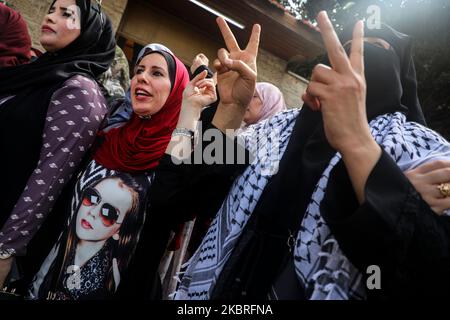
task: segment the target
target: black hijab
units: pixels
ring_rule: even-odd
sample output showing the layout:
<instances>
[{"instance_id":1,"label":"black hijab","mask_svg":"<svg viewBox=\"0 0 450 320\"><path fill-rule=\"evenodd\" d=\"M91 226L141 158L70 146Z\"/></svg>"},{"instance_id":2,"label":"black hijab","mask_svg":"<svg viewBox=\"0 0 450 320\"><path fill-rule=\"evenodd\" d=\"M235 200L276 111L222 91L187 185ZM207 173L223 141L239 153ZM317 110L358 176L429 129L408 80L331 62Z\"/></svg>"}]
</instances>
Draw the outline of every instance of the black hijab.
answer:
<instances>
[{"instance_id":1,"label":"black hijab","mask_svg":"<svg viewBox=\"0 0 450 320\"><path fill-rule=\"evenodd\" d=\"M0 186L0 227L4 224L21 194L38 161L42 145L42 134L48 107L53 93L62 86L65 81L75 75L82 75L92 78L107 70L114 57L115 51L115 41L111 23L97 3L86 0L77 0L76 4L80 7L81 28L79 37L66 47L54 53L46 53L35 61L29 64L0 69L0 97L15 96L0 105L0 166L3 170L2 178L3 182Z\"/></svg>"},{"instance_id":2,"label":"black hijab","mask_svg":"<svg viewBox=\"0 0 450 320\"><path fill-rule=\"evenodd\" d=\"M47 111L51 98L56 90L60 89L65 81L76 75L81 75L93 79L103 72L107 70L114 57L115 51L115 40L110 20L102 11L97 2L88 0L77 0L76 3L80 9L80 35L68 46L54 53L46 53L38 59L30 64L0 69L0 97L14 95L14 97L0 105L0 166L3 170L0 191L0 228L4 226L38 162L42 146L42 137ZM76 181L76 173L65 186L55 205L39 230L27 247L26 256L16 256L25 280L19 286L23 286L22 291L26 292L28 283L37 271L59 234L64 217L60 213L65 211L70 200L73 188Z\"/></svg>"},{"instance_id":3,"label":"black hijab","mask_svg":"<svg viewBox=\"0 0 450 320\"><path fill-rule=\"evenodd\" d=\"M275 283L278 275L289 265L288 260L292 256L287 245L290 235L296 236L307 207L311 200L311 196L323 172L336 152L329 144L324 133L322 117L320 112L311 111L308 106L304 105L297 119L287 148L280 162L279 171L268 183L230 257L217 280L211 298L239 300L254 299L266 299L271 286ZM387 50L368 43L364 46L365 73L367 84L367 99L366 104L368 121L384 113L405 112L410 120L425 123L417 97L415 73L410 50L410 41L408 37L384 25L376 34L367 31L366 36L376 36L384 39L390 43L394 50ZM359 207L350 182L345 180L341 194L347 194L343 201L355 202L353 208ZM342 163L336 167L348 181L348 176ZM330 177L329 184L333 184L333 177ZM325 65L329 60L325 58ZM291 281L296 281L295 276Z\"/></svg>"},{"instance_id":4,"label":"black hijab","mask_svg":"<svg viewBox=\"0 0 450 320\"><path fill-rule=\"evenodd\" d=\"M411 39L408 35L398 32L391 27L382 23L380 29L369 29L365 26L365 37L375 37L383 39L389 43L395 54L378 51L378 53L372 53L366 58L370 58L369 63L366 63L366 78L368 91L367 102L367 110L369 121L373 118L369 115L378 115L395 111L400 111L406 114L408 121L413 121L425 125L426 123L418 97L416 73L412 55L412 43ZM340 39L343 44L352 39L353 26L348 26L340 36ZM392 106L383 98L379 98L386 94L396 95L395 101ZM393 71L397 72L399 79L395 78L386 78L385 73L392 73ZM378 107L369 104L378 98ZM385 55L388 61L384 61L380 55ZM399 104L397 101L398 95L400 99Z\"/></svg>"},{"instance_id":5,"label":"black hijab","mask_svg":"<svg viewBox=\"0 0 450 320\"><path fill-rule=\"evenodd\" d=\"M4 68L0 68L0 96L13 94L20 92L24 89L37 86L42 87L51 86L57 83L61 83L73 76L78 74L87 76L94 79L109 68L115 54L115 41L112 26L109 18L102 12L101 8L96 1L84 0L76 0L76 4L80 9L80 24L81 28L79 37L63 49L53 53L47 52L32 63L13 67ZM51 4L50 8L55 4L56 0Z\"/></svg>"}]
</instances>

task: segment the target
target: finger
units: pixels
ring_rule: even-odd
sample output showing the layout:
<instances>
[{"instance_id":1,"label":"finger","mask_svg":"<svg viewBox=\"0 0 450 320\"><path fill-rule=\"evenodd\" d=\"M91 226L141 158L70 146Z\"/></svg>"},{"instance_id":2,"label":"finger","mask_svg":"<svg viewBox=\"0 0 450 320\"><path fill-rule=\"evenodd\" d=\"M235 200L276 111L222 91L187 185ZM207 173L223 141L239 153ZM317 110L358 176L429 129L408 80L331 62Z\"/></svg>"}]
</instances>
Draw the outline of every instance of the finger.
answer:
<instances>
[{"instance_id":1,"label":"finger","mask_svg":"<svg viewBox=\"0 0 450 320\"><path fill-rule=\"evenodd\" d=\"M445 210L449 210L450 208L450 197L445 198L437 199L438 200L434 201L433 205L430 206L435 212L441 215L443 214Z\"/></svg>"},{"instance_id":2,"label":"finger","mask_svg":"<svg viewBox=\"0 0 450 320\"><path fill-rule=\"evenodd\" d=\"M420 191L419 192L421 196L425 201L431 205L434 205L435 201L443 198L442 195L438 189L436 185L428 185L420 187ZM417 184L413 186L416 188Z\"/></svg>"},{"instance_id":3,"label":"finger","mask_svg":"<svg viewBox=\"0 0 450 320\"><path fill-rule=\"evenodd\" d=\"M196 58L203 60L208 60L206 56L202 53L198 53L200 54L197 54Z\"/></svg>"},{"instance_id":4,"label":"finger","mask_svg":"<svg viewBox=\"0 0 450 320\"><path fill-rule=\"evenodd\" d=\"M450 168L450 161L442 160L437 160L435 161L429 162L419 166L415 169L413 169L420 173L425 173L439 169L448 168Z\"/></svg>"},{"instance_id":5,"label":"finger","mask_svg":"<svg viewBox=\"0 0 450 320\"><path fill-rule=\"evenodd\" d=\"M360 75L364 75L364 23L360 19L355 25L353 32L350 57L350 63L354 70Z\"/></svg>"},{"instance_id":6,"label":"finger","mask_svg":"<svg viewBox=\"0 0 450 320\"><path fill-rule=\"evenodd\" d=\"M308 94L319 99L319 101L323 99L324 99L328 89L328 86L319 82L313 81L311 81L308 86L306 91L307 93Z\"/></svg>"},{"instance_id":7,"label":"finger","mask_svg":"<svg viewBox=\"0 0 450 320\"><path fill-rule=\"evenodd\" d=\"M209 66L209 60L203 53L199 53L196 57L195 59L200 63L203 65Z\"/></svg>"},{"instance_id":8,"label":"finger","mask_svg":"<svg viewBox=\"0 0 450 320\"><path fill-rule=\"evenodd\" d=\"M208 91L215 91L215 86L207 83L206 84L202 84L198 85L199 88L203 88Z\"/></svg>"},{"instance_id":9,"label":"finger","mask_svg":"<svg viewBox=\"0 0 450 320\"><path fill-rule=\"evenodd\" d=\"M317 97L313 97L313 99L318 111L322 110L321 109L321 105L320 101Z\"/></svg>"},{"instance_id":10,"label":"finger","mask_svg":"<svg viewBox=\"0 0 450 320\"><path fill-rule=\"evenodd\" d=\"M219 59L215 59L213 64L215 69L218 74L221 74L229 71L230 69L225 66L221 63Z\"/></svg>"},{"instance_id":11,"label":"finger","mask_svg":"<svg viewBox=\"0 0 450 320\"><path fill-rule=\"evenodd\" d=\"M260 39L261 28L259 24L254 24L256 25L253 25L252 33L246 48L245 50L249 53L253 55L253 56L257 56L258 51L259 47Z\"/></svg>"},{"instance_id":12,"label":"finger","mask_svg":"<svg viewBox=\"0 0 450 320\"><path fill-rule=\"evenodd\" d=\"M203 92L207 94L209 94L213 92L215 92L215 87L208 85L204 85L202 86L198 86L198 88L204 90Z\"/></svg>"},{"instance_id":13,"label":"finger","mask_svg":"<svg viewBox=\"0 0 450 320\"><path fill-rule=\"evenodd\" d=\"M207 70L205 70L201 72L192 79L191 82L195 84L200 81L206 78L207 74Z\"/></svg>"},{"instance_id":14,"label":"finger","mask_svg":"<svg viewBox=\"0 0 450 320\"><path fill-rule=\"evenodd\" d=\"M230 59L229 54L226 50L222 48L223 49L219 49L218 56L218 58L222 66L223 66L229 69L227 70L232 70L238 72L243 78L250 79L256 78L256 71L252 70L250 66L240 60L234 60Z\"/></svg>"},{"instance_id":15,"label":"finger","mask_svg":"<svg viewBox=\"0 0 450 320\"><path fill-rule=\"evenodd\" d=\"M238 44L234 35L226 22L222 17L218 17L216 20L221 32L226 45L229 51L240 51L240 48Z\"/></svg>"},{"instance_id":16,"label":"finger","mask_svg":"<svg viewBox=\"0 0 450 320\"><path fill-rule=\"evenodd\" d=\"M322 11L318 13L317 19L321 34L323 40L328 54L329 59L334 70L341 72L348 72L351 67L349 60L344 49L341 44L335 31L325 11Z\"/></svg>"},{"instance_id":17,"label":"finger","mask_svg":"<svg viewBox=\"0 0 450 320\"><path fill-rule=\"evenodd\" d=\"M229 64L231 64L231 60L229 57L230 55L228 51L222 48L218 50L218 58L222 65L222 66L227 67L229 67Z\"/></svg>"},{"instance_id":18,"label":"finger","mask_svg":"<svg viewBox=\"0 0 450 320\"><path fill-rule=\"evenodd\" d=\"M321 107L321 105L320 101L317 97L310 94L306 93L310 98L311 102L313 105L316 111L320 111ZM317 75L313 73L311 76L311 81L309 82L313 82L316 81L318 76ZM328 68L330 67L326 66L324 67Z\"/></svg>"},{"instance_id":19,"label":"finger","mask_svg":"<svg viewBox=\"0 0 450 320\"><path fill-rule=\"evenodd\" d=\"M323 64L319 64L314 67L311 78L312 81L317 81L326 84L336 83L336 76L335 71L330 68L330 67Z\"/></svg>"},{"instance_id":20,"label":"finger","mask_svg":"<svg viewBox=\"0 0 450 320\"><path fill-rule=\"evenodd\" d=\"M310 109L310 110L315 111L315 108L312 106L310 97L305 93L304 92L301 96L301 100L303 101L303 105L302 108L306 106Z\"/></svg>"},{"instance_id":21,"label":"finger","mask_svg":"<svg viewBox=\"0 0 450 320\"><path fill-rule=\"evenodd\" d=\"M248 65L242 61L240 60L233 60L229 59L230 62L226 62L227 66L230 70L238 72L241 77L241 78L254 81L255 81L256 84L256 77L257 75L255 71ZM222 64L224 63L223 61Z\"/></svg>"},{"instance_id":22,"label":"finger","mask_svg":"<svg viewBox=\"0 0 450 320\"><path fill-rule=\"evenodd\" d=\"M438 185L442 183L445 183L450 182L450 167L446 168L440 169L437 169L423 174L423 179L424 177L425 181L431 184Z\"/></svg>"},{"instance_id":23,"label":"finger","mask_svg":"<svg viewBox=\"0 0 450 320\"><path fill-rule=\"evenodd\" d=\"M317 103L317 98L314 97L306 93L305 92L302 96L302 99L304 103L305 104L313 111L318 111L320 110L320 106Z\"/></svg>"},{"instance_id":24,"label":"finger","mask_svg":"<svg viewBox=\"0 0 450 320\"><path fill-rule=\"evenodd\" d=\"M199 87L208 86L212 86L213 84L213 80L211 79L204 79L199 81L195 84Z\"/></svg>"}]
</instances>

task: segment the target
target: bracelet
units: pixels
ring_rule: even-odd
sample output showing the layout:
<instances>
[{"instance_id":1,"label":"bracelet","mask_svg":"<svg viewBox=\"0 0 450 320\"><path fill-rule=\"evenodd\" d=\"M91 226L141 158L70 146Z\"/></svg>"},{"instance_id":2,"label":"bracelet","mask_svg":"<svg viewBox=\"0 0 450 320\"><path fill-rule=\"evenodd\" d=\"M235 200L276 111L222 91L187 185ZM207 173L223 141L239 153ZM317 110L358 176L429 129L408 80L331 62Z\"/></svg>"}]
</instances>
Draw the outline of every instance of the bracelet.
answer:
<instances>
[{"instance_id":1,"label":"bracelet","mask_svg":"<svg viewBox=\"0 0 450 320\"><path fill-rule=\"evenodd\" d=\"M184 128L175 128L173 132L172 133L172 137L177 136L184 136L188 137L192 139L194 138L194 131Z\"/></svg>"},{"instance_id":2,"label":"bracelet","mask_svg":"<svg viewBox=\"0 0 450 320\"><path fill-rule=\"evenodd\" d=\"M195 142L194 141L195 136L195 132L191 130L184 128L175 128L173 132L172 133L172 137L179 136L184 136L190 138L191 142L191 150L193 150Z\"/></svg>"}]
</instances>

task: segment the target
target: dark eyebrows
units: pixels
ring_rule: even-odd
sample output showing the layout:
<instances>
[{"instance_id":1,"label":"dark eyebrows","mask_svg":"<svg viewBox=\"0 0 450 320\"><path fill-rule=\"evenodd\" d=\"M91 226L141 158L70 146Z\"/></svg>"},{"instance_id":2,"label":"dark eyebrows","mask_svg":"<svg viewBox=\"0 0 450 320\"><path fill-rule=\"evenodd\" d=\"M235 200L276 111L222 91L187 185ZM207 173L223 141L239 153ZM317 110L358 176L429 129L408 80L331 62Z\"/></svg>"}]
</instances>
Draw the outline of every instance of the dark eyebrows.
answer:
<instances>
[{"instance_id":1,"label":"dark eyebrows","mask_svg":"<svg viewBox=\"0 0 450 320\"><path fill-rule=\"evenodd\" d=\"M152 69L157 69L165 72L165 69L161 67L157 66L153 66Z\"/></svg>"},{"instance_id":2,"label":"dark eyebrows","mask_svg":"<svg viewBox=\"0 0 450 320\"><path fill-rule=\"evenodd\" d=\"M168 72L163 68L158 66L153 66L149 68L152 70L156 69L159 70L160 70L166 73ZM136 70L139 69L145 69L145 66L140 64L136 66Z\"/></svg>"},{"instance_id":3,"label":"dark eyebrows","mask_svg":"<svg viewBox=\"0 0 450 320\"><path fill-rule=\"evenodd\" d=\"M72 14L76 13L74 11L69 9L65 7L59 7L60 10L64 12L67 12ZM52 5L49 9L49 11L47 12L53 11L57 10L56 9L55 5Z\"/></svg>"},{"instance_id":4,"label":"dark eyebrows","mask_svg":"<svg viewBox=\"0 0 450 320\"><path fill-rule=\"evenodd\" d=\"M60 10L68 13L72 14L76 13L74 11L69 9L65 7L60 7Z\"/></svg>"}]
</instances>

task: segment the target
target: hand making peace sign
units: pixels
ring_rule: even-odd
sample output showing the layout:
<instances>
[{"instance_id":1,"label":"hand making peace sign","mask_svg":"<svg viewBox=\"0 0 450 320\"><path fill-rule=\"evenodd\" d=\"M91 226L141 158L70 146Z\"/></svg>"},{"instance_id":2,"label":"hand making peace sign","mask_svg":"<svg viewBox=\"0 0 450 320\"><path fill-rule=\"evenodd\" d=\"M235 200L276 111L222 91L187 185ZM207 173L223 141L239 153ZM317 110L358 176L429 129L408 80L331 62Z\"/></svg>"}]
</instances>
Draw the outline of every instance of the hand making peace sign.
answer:
<instances>
[{"instance_id":1,"label":"hand making peace sign","mask_svg":"<svg viewBox=\"0 0 450 320\"><path fill-rule=\"evenodd\" d=\"M331 68L320 63L314 68L311 80L303 99L308 105L317 110L320 108L323 118L325 132L329 143L337 150L342 152L367 141L367 139L372 139L367 121L365 101L366 97L366 84L364 74L364 57L363 52L364 42L364 26L362 21L357 22L354 28L350 56L348 57L335 32L326 12L322 11L317 18L322 37L331 63ZM320 101L320 107L316 100Z\"/></svg>"},{"instance_id":2,"label":"hand making peace sign","mask_svg":"<svg viewBox=\"0 0 450 320\"><path fill-rule=\"evenodd\" d=\"M368 177L381 155L381 149L371 134L366 115L366 83L364 73L364 26L362 21L357 22L354 28L350 56L348 57L338 38L326 13L322 10L317 18L321 33L332 68L319 64L314 68L312 79L308 87L304 100L313 108L321 110L326 137L330 145L341 153L355 192L360 203L365 200L365 187Z\"/></svg>"},{"instance_id":3,"label":"hand making peace sign","mask_svg":"<svg viewBox=\"0 0 450 320\"><path fill-rule=\"evenodd\" d=\"M214 66L218 73L217 77L219 94L223 104L236 104L245 108L247 107L254 93L257 73L256 60L259 46L260 28L257 24L253 26L252 33L249 41L244 51L240 48L232 32L224 19L219 17L217 21L228 50L222 48L218 52L218 58L214 62Z\"/></svg>"}]
</instances>

